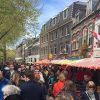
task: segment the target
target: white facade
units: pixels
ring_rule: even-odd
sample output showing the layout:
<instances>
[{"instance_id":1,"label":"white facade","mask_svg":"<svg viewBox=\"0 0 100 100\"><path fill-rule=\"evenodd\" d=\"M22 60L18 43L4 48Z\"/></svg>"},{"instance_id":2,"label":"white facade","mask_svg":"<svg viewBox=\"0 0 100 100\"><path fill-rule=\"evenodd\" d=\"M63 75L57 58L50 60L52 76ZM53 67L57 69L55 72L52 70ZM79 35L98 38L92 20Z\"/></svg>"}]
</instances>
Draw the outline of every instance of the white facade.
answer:
<instances>
[{"instance_id":1,"label":"white facade","mask_svg":"<svg viewBox=\"0 0 100 100\"><path fill-rule=\"evenodd\" d=\"M39 61L40 56L38 55L33 55L26 57L26 63L30 63L30 64L35 62L38 61Z\"/></svg>"}]
</instances>

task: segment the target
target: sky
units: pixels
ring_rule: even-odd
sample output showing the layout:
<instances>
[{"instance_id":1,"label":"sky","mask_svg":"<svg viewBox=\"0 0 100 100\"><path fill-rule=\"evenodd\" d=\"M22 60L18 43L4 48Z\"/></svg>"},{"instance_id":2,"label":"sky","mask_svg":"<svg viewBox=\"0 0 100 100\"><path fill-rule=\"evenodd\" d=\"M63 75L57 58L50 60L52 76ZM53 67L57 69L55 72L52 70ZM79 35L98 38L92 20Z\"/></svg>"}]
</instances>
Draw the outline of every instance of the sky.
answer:
<instances>
[{"instance_id":1,"label":"sky","mask_svg":"<svg viewBox=\"0 0 100 100\"><path fill-rule=\"evenodd\" d=\"M78 1L88 1L86 0L41 0L42 5L43 5L41 9L41 14L38 20L39 22L40 29L42 25L46 23L49 19L55 16L60 12L64 10L64 8L65 8L72 4L73 2Z\"/></svg>"},{"instance_id":2,"label":"sky","mask_svg":"<svg viewBox=\"0 0 100 100\"><path fill-rule=\"evenodd\" d=\"M37 32L37 37L39 35L43 24L44 24L51 18L52 18L58 14L60 14L58 13L62 11L74 2L77 1L88 1L86 0L40 0L40 6L39 6L41 13L38 19L39 26L39 30ZM20 41L24 40L23 39L23 38L27 38L34 37L34 35L32 34L30 35L25 35ZM19 44L19 40L18 43L16 44Z\"/></svg>"}]
</instances>

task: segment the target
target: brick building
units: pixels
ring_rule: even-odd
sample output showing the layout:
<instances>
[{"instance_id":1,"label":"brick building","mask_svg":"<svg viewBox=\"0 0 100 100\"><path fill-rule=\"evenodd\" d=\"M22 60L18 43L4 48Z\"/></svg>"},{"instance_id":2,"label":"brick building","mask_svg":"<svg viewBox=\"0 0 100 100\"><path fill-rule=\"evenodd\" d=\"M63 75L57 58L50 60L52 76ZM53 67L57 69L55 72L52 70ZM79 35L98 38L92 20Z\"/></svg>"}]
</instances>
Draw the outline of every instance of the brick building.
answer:
<instances>
[{"instance_id":1,"label":"brick building","mask_svg":"<svg viewBox=\"0 0 100 100\"><path fill-rule=\"evenodd\" d=\"M100 13L100 1L98 0L89 0L87 3L86 13L85 11L84 16L85 14L84 18L80 19L79 16L80 18L80 11L78 11L78 12L75 23L73 25L72 30L71 41L71 45L72 49L71 47L72 56L81 56L78 54L80 54L82 46L85 44L88 46L88 51L89 51L87 55L88 56L90 57L92 55L93 51L93 50L96 46L95 40L96 42L96 40L93 35L93 32L95 32L99 33L100 29L100 21L98 26L96 30L96 22L99 20L100 20L100 17L98 16ZM99 44L98 49L100 46ZM97 43L98 45L98 42Z\"/></svg>"}]
</instances>

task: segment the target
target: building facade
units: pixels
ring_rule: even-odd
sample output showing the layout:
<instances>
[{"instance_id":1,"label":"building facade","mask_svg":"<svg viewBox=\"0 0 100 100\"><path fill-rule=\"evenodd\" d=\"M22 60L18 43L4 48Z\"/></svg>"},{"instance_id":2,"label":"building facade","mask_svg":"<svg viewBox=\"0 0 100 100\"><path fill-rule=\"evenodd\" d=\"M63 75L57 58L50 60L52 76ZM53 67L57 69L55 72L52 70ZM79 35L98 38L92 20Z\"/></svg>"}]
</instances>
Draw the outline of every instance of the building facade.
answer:
<instances>
[{"instance_id":1,"label":"building facade","mask_svg":"<svg viewBox=\"0 0 100 100\"><path fill-rule=\"evenodd\" d=\"M40 59L39 52L40 45L39 38L30 38L26 39L23 39L22 43L18 46L16 48L16 61L18 61L22 62L23 61L27 63L33 63L39 60Z\"/></svg>"},{"instance_id":2,"label":"building facade","mask_svg":"<svg viewBox=\"0 0 100 100\"><path fill-rule=\"evenodd\" d=\"M55 17L50 19L47 23L43 25L40 36L40 58L42 59L46 59L44 58L50 59L55 58L53 59L60 58L65 58L69 56L70 56L71 52L71 43L70 45L71 37L71 30L73 23L74 21L75 23L75 16L76 18L75 12L82 11L80 12L85 12L86 8L86 3L80 2L75 2L67 8L65 9L56 16ZM84 15L82 15L84 13L81 13L81 19Z\"/></svg>"},{"instance_id":3,"label":"building facade","mask_svg":"<svg viewBox=\"0 0 100 100\"><path fill-rule=\"evenodd\" d=\"M39 52L40 46L39 38L34 38L36 39L32 39L32 43L25 48L26 52L27 52L27 56L25 57L26 61L26 63L33 63L39 60L40 58Z\"/></svg>"},{"instance_id":4,"label":"building facade","mask_svg":"<svg viewBox=\"0 0 100 100\"><path fill-rule=\"evenodd\" d=\"M18 62L23 60L22 52L23 48L23 44L22 43L20 44L16 47L16 53L15 60Z\"/></svg>"},{"instance_id":5,"label":"building facade","mask_svg":"<svg viewBox=\"0 0 100 100\"><path fill-rule=\"evenodd\" d=\"M73 24L71 38L71 50L72 54L70 55L75 56L77 56L78 57L83 55L80 55L84 53L81 53L86 51L86 47L87 49L87 53L88 52L86 56L86 57L90 57L93 56L94 51L95 47L96 49L99 48L100 48L99 46L97 48L97 46L99 42L96 41L98 41L94 36L94 32L98 33L97 34L99 33L100 21L100 15L99 17L100 11L100 1L98 0L89 0L87 4L86 12L83 14L87 15L83 17L85 18L79 19ZM77 16L80 17L80 15ZM86 46L84 45L87 45L87 47ZM82 49L85 48L84 50Z\"/></svg>"}]
</instances>

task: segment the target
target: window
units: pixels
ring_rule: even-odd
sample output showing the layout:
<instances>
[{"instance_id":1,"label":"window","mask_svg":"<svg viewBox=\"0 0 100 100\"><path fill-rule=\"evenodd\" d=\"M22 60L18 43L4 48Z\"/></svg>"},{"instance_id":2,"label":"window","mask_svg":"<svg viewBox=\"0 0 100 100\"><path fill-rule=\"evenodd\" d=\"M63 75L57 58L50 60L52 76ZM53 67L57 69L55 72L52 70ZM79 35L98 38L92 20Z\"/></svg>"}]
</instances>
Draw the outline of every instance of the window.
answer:
<instances>
[{"instance_id":1,"label":"window","mask_svg":"<svg viewBox=\"0 0 100 100\"><path fill-rule=\"evenodd\" d=\"M53 33L51 33L50 36L50 40L53 41Z\"/></svg>"},{"instance_id":2,"label":"window","mask_svg":"<svg viewBox=\"0 0 100 100\"><path fill-rule=\"evenodd\" d=\"M65 48L63 44L61 42L60 47L60 52L62 52L64 48Z\"/></svg>"},{"instance_id":3,"label":"window","mask_svg":"<svg viewBox=\"0 0 100 100\"><path fill-rule=\"evenodd\" d=\"M99 0L92 0L92 11L97 9L95 9L95 8L98 2L99 4L100 2Z\"/></svg>"},{"instance_id":4,"label":"window","mask_svg":"<svg viewBox=\"0 0 100 100\"><path fill-rule=\"evenodd\" d=\"M58 14L56 20L58 24L60 20L60 14Z\"/></svg>"},{"instance_id":5,"label":"window","mask_svg":"<svg viewBox=\"0 0 100 100\"><path fill-rule=\"evenodd\" d=\"M66 36L70 34L68 32L68 27L66 27L65 32Z\"/></svg>"},{"instance_id":6,"label":"window","mask_svg":"<svg viewBox=\"0 0 100 100\"><path fill-rule=\"evenodd\" d=\"M80 37L79 40L79 48L81 48L82 44L82 37Z\"/></svg>"},{"instance_id":7,"label":"window","mask_svg":"<svg viewBox=\"0 0 100 100\"><path fill-rule=\"evenodd\" d=\"M43 37L41 37L41 43L43 43Z\"/></svg>"},{"instance_id":8,"label":"window","mask_svg":"<svg viewBox=\"0 0 100 100\"><path fill-rule=\"evenodd\" d=\"M79 21L79 15L77 13L76 18L76 23L80 22Z\"/></svg>"},{"instance_id":9,"label":"window","mask_svg":"<svg viewBox=\"0 0 100 100\"><path fill-rule=\"evenodd\" d=\"M83 30L83 44L86 43L87 45L88 34L88 30L89 29L85 28Z\"/></svg>"},{"instance_id":10,"label":"window","mask_svg":"<svg viewBox=\"0 0 100 100\"><path fill-rule=\"evenodd\" d=\"M92 11L92 0L89 0L87 3L87 15L91 13Z\"/></svg>"},{"instance_id":11,"label":"window","mask_svg":"<svg viewBox=\"0 0 100 100\"><path fill-rule=\"evenodd\" d=\"M46 45L45 50L46 55L48 52L48 47Z\"/></svg>"},{"instance_id":12,"label":"window","mask_svg":"<svg viewBox=\"0 0 100 100\"><path fill-rule=\"evenodd\" d=\"M50 46L50 53L53 54L53 48L54 47Z\"/></svg>"},{"instance_id":13,"label":"window","mask_svg":"<svg viewBox=\"0 0 100 100\"><path fill-rule=\"evenodd\" d=\"M57 52L57 45L54 45L54 54L58 53Z\"/></svg>"},{"instance_id":14,"label":"window","mask_svg":"<svg viewBox=\"0 0 100 100\"><path fill-rule=\"evenodd\" d=\"M47 35L47 42L48 40L48 33Z\"/></svg>"},{"instance_id":15,"label":"window","mask_svg":"<svg viewBox=\"0 0 100 100\"><path fill-rule=\"evenodd\" d=\"M52 40L54 40L54 34L52 32Z\"/></svg>"},{"instance_id":16,"label":"window","mask_svg":"<svg viewBox=\"0 0 100 100\"><path fill-rule=\"evenodd\" d=\"M57 40L58 36L58 33L56 31L55 33L55 37Z\"/></svg>"},{"instance_id":17,"label":"window","mask_svg":"<svg viewBox=\"0 0 100 100\"><path fill-rule=\"evenodd\" d=\"M33 62L32 58L31 57L31 62Z\"/></svg>"},{"instance_id":18,"label":"window","mask_svg":"<svg viewBox=\"0 0 100 100\"><path fill-rule=\"evenodd\" d=\"M100 26L98 26L98 33L100 36ZM97 47L100 48L100 42L98 42Z\"/></svg>"},{"instance_id":19,"label":"window","mask_svg":"<svg viewBox=\"0 0 100 100\"><path fill-rule=\"evenodd\" d=\"M52 18L50 21L50 26L52 26Z\"/></svg>"},{"instance_id":20,"label":"window","mask_svg":"<svg viewBox=\"0 0 100 100\"><path fill-rule=\"evenodd\" d=\"M100 36L100 26L98 26L98 33Z\"/></svg>"},{"instance_id":21,"label":"window","mask_svg":"<svg viewBox=\"0 0 100 100\"><path fill-rule=\"evenodd\" d=\"M62 28L62 35L61 35L63 38L64 34L64 28Z\"/></svg>"},{"instance_id":22,"label":"window","mask_svg":"<svg viewBox=\"0 0 100 100\"><path fill-rule=\"evenodd\" d=\"M93 24L90 24L88 30L88 44L89 46L93 44L93 37L92 33L93 29Z\"/></svg>"},{"instance_id":23,"label":"window","mask_svg":"<svg viewBox=\"0 0 100 100\"><path fill-rule=\"evenodd\" d=\"M57 24L56 23L56 18L57 17L53 18L53 25Z\"/></svg>"},{"instance_id":24,"label":"window","mask_svg":"<svg viewBox=\"0 0 100 100\"><path fill-rule=\"evenodd\" d=\"M68 9L67 9L63 11L63 19L66 19L68 16Z\"/></svg>"},{"instance_id":25,"label":"window","mask_svg":"<svg viewBox=\"0 0 100 100\"><path fill-rule=\"evenodd\" d=\"M66 53L70 53L70 44L68 44L66 43L65 47L65 51Z\"/></svg>"},{"instance_id":26,"label":"window","mask_svg":"<svg viewBox=\"0 0 100 100\"><path fill-rule=\"evenodd\" d=\"M60 38L62 37L62 32L63 34L62 29L59 30Z\"/></svg>"},{"instance_id":27,"label":"window","mask_svg":"<svg viewBox=\"0 0 100 100\"><path fill-rule=\"evenodd\" d=\"M46 37L44 35L44 42L46 42Z\"/></svg>"},{"instance_id":28,"label":"window","mask_svg":"<svg viewBox=\"0 0 100 100\"><path fill-rule=\"evenodd\" d=\"M35 63L37 61L35 57L34 60Z\"/></svg>"}]
</instances>

